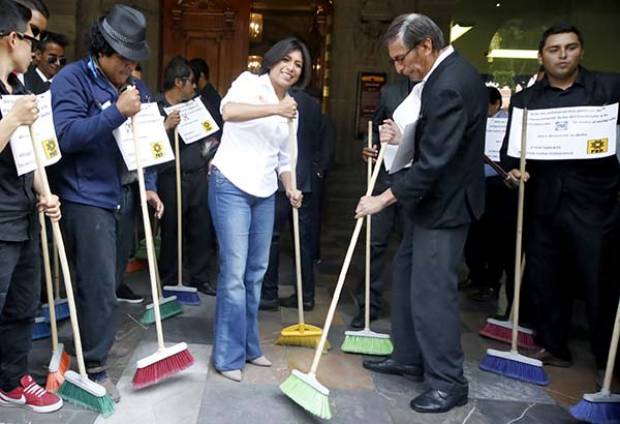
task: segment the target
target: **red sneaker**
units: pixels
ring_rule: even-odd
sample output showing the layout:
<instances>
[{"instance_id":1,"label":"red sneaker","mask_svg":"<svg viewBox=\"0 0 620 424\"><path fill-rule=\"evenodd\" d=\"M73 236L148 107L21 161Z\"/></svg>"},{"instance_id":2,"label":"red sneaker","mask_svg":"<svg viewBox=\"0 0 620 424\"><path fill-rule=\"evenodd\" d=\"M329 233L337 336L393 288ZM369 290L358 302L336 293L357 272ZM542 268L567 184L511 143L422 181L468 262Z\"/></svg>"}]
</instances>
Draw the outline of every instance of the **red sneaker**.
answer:
<instances>
[{"instance_id":1,"label":"red sneaker","mask_svg":"<svg viewBox=\"0 0 620 424\"><path fill-rule=\"evenodd\" d=\"M21 407L25 406L38 413L48 413L56 411L63 406L63 402L61 398L38 385L30 375L24 375L20 380L20 385L9 392L0 391L0 405L7 406L16 406Z\"/></svg>"}]
</instances>

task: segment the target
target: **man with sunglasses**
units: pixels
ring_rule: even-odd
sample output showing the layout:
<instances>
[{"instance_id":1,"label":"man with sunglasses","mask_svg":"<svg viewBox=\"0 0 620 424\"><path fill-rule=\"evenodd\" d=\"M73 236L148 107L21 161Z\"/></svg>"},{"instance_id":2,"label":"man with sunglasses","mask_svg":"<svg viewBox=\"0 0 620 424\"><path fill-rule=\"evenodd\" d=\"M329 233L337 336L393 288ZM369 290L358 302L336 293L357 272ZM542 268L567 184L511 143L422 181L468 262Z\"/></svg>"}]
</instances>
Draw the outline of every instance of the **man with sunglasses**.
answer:
<instances>
[{"instance_id":1,"label":"man with sunglasses","mask_svg":"<svg viewBox=\"0 0 620 424\"><path fill-rule=\"evenodd\" d=\"M24 84L28 90L35 94L40 94L48 90L51 84L52 79L62 68L66 64L65 49L68 44L68 38L62 34L51 32L44 32L42 39L34 46L35 65L30 67L24 76Z\"/></svg>"},{"instance_id":2,"label":"man with sunglasses","mask_svg":"<svg viewBox=\"0 0 620 424\"><path fill-rule=\"evenodd\" d=\"M28 408L39 413L53 412L62 407L62 400L38 385L28 373L28 356L32 347L31 336L34 319L39 303L40 287L39 232L36 208L44 211L49 218L55 220L60 219L60 205L56 196L47 197L42 192L42 186L37 172L30 172L18 177L9 141L11 136L19 126L32 124L38 115L35 96L26 95L25 89L12 71L22 72L26 70L31 60L31 46L35 39L28 23L31 17L30 10L9 0L0 0L0 95L22 95L8 114L0 117L0 416L6 417L5 406Z\"/></svg>"}]
</instances>

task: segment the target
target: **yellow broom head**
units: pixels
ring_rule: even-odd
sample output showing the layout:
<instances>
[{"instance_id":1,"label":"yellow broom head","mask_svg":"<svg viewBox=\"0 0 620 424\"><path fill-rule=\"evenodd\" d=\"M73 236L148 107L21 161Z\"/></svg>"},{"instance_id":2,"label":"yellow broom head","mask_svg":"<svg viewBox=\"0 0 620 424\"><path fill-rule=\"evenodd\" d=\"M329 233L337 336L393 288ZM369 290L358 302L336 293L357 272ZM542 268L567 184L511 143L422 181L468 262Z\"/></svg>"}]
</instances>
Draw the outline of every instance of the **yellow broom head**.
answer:
<instances>
[{"instance_id":1,"label":"yellow broom head","mask_svg":"<svg viewBox=\"0 0 620 424\"><path fill-rule=\"evenodd\" d=\"M315 348L319 345L322 329L318 327L306 324L297 324L292 326L287 327L282 330L280 335L275 344L279 345L296 346L302 347ZM331 349L330 341L326 341L325 346L325 351Z\"/></svg>"}]
</instances>

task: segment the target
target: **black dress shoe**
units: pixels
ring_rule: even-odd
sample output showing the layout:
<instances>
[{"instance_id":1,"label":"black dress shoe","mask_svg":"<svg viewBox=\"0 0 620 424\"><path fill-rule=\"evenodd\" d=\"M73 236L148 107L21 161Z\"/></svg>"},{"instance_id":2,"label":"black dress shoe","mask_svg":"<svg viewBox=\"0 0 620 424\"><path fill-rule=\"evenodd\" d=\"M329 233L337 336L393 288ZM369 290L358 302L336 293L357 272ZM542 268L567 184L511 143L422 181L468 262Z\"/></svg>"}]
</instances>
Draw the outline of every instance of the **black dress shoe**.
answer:
<instances>
[{"instance_id":1,"label":"black dress shoe","mask_svg":"<svg viewBox=\"0 0 620 424\"><path fill-rule=\"evenodd\" d=\"M216 294L216 288L209 282L203 282L205 283L200 283L192 286L202 293L209 296L215 296Z\"/></svg>"},{"instance_id":2,"label":"black dress shoe","mask_svg":"<svg viewBox=\"0 0 620 424\"><path fill-rule=\"evenodd\" d=\"M455 407L465 405L468 401L468 394L466 391L461 393L453 393L445 392L435 389L430 389L412 400L410 403L410 407L415 411L421 413L441 413L446 412Z\"/></svg>"},{"instance_id":3,"label":"black dress shoe","mask_svg":"<svg viewBox=\"0 0 620 424\"><path fill-rule=\"evenodd\" d=\"M290 296L285 298L280 298L279 301L280 306L287 308L297 308L298 304L297 295L294 294ZM303 311L310 311L314 309L315 304L314 300L303 300Z\"/></svg>"},{"instance_id":4,"label":"black dress shoe","mask_svg":"<svg viewBox=\"0 0 620 424\"><path fill-rule=\"evenodd\" d=\"M390 358L388 358L381 360L363 360L363 367L369 370L380 373L387 374L408 376L411 379L415 381L423 381L423 371L421 367L414 365L408 365L402 364Z\"/></svg>"},{"instance_id":5,"label":"black dress shoe","mask_svg":"<svg viewBox=\"0 0 620 424\"><path fill-rule=\"evenodd\" d=\"M360 329L364 328L365 324L365 312L362 308L358 313L352 320L350 325L351 327L356 329ZM378 314L375 310L374 312L371 308L370 315L370 322L374 321L378 319Z\"/></svg>"},{"instance_id":6,"label":"black dress shoe","mask_svg":"<svg viewBox=\"0 0 620 424\"><path fill-rule=\"evenodd\" d=\"M280 303L279 304L279 299L275 298L276 299L263 299L261 298L259 306L259 310L268 311L276 311L279 309Z\"/></svg>"}]
</instances>

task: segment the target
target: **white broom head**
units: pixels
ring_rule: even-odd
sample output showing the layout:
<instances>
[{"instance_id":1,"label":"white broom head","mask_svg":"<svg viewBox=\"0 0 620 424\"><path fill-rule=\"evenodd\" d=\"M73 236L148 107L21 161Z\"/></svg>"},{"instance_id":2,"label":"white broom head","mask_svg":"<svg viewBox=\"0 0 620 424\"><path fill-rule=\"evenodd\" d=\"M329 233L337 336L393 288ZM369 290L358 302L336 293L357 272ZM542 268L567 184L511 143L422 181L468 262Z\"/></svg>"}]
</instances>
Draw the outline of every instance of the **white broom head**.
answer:
<instances>
[{"instance_id":1,"label":"white broom head","mask_svg":"<svg viewBox=\"0 0 620 424\"><path fill-rule=\"evenodd\" d=\"M620 403L620 394L616 394L603 391L599 392L586 394L583 395L583 399L589 402L596 403Z\"/></svg>"},{"instance_id":2,"label":"white broom head","mask_svg":"<svg viewBox=\"0 0 620 424\"><path fill-rule=\"evenodd\" d=\"M518 353L510 351L503 351L492 349L487 349L487 355L502 358L508 360L524 363L534 366L539 367L543 367L542 361L522 355Z\"/></svg>"},{"instance_id":3,"label":"white broom head","mask_svg":"<svg viewBox=\"0 0 620 424\"><path fill-rule=\"evenodd\" d=\"M161 306L164 304L177 300L177 297L175 296L170 296L168 297L163 297L159 298L159 305ZM145 309L152 309L154 306L153 302L152 304L148 304Z\"/></svg>"},{"instance_id":4,"label":"white broom head","mask_svg":"<svg viewBox=\"0 0 620 424\"><path fill-rule=\"evenodd\" d=\"M180 285L172 285L170 286L164 286L163 289L165 291L174 291L192 293L197 293L197 288Z\"/></svg>"},{"instance_id":5,"label":"white broom head","mask_svg":"<svg viewBox=\"0 0 620 424\"><path fill-rule=\"evenodd\" d=\"M64 376L65 380L74 385L90 393L94 396L98 397L102 397L106 395L106 389L102 386L88 379L83 377L77 373L69 369Z\"/></svg>"},{"instance_id":6,"label":"white broom head","mask_svg":"<svg viewBox=\"0 0 620 424\"><path fill-rule=\"evenodd\" d=\"M159 350L153 354L142 359L137 362L137 368L141 369L173 356L179 353L188 349L187 343L182 342L174 345L170 347Z\"/></svg>"},{"instance_id":7,"label":"white broom head","mask_svg":"<svg viewBox=\"0 0 620 424\"><path fill-rule=\"evenodd\" d=\"M330 392L328 388L323 385L317 380L315 376L312 376L308 374L303 373L296 369L292 369L292 375L293 375L306 383L324 395L328 397Z\"/></svg>"},{"instance_id":8,"label":"white broom head","mask_svg":"<svg viewBox=\"0 0 620 424\"><path fill-rule=\"evenodd\" d=\"M487 323L512 330L513 326L513 322L509 320L505 321L495 319L491 318L487 318ZM518 325L518 330L519 332L531 335L535 334L533 330L525 327L519 326Z\"/></svg>"},{"instance_id":9,"label":"white broom head","mask_svg":"<svg viewBox=\"0 0 620 424\"><path fill-rule=\"evenodd\" d=\"M64 346L62 343L58 343L57 347L54 351L52 356L50 360L50 363L48 369L50 373L53 373L58 372L60 365L61 358L64 351Z\"/></svg>"},{"instance_id":10,"label":"white broom head","mask_svg":"<svg viewBox=\"0 0 620 424\"><path fill-rule=\"evenodd\" d=\"M368 337L386 339L390 339L390 335L381 333L377 333L373 331L364 329L365 330L355 331L345 331L345 336L362 337Z\"/></svg>"}]
</instances>

